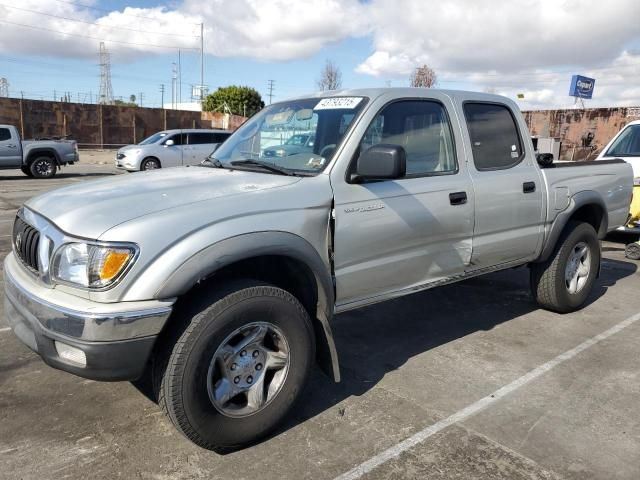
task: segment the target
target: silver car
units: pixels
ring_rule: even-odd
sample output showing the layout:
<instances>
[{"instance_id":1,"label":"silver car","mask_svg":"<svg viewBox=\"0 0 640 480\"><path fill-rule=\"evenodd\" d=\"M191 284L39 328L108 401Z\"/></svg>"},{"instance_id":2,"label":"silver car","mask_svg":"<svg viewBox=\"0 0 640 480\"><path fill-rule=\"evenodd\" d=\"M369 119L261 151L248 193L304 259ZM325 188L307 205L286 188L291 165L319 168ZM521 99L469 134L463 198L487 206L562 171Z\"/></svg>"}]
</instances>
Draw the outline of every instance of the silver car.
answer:
<instances>
[{"instance_id":1,"label":"silver car","mask_svg":"<svg viewBox=\"0 0 640 480\"><path fill-rule=\"evenodd\" d=\"M163 168L198 164L204 160L223 142L233 133L223 130L191 129L176 129L157 132L136 145L129 145L119 149L116 155L115 164L117 168L129 171L148 170Z\"/></svg>"}]
</instances>

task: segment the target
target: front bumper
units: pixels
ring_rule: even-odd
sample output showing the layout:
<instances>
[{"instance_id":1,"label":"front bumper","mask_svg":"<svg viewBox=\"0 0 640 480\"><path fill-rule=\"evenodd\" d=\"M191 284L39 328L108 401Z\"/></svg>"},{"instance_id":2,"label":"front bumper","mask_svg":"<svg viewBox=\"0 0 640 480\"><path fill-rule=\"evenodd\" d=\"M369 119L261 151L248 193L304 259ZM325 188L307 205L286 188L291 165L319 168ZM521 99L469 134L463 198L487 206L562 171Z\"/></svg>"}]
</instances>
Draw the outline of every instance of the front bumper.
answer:
<instances>
[{"instance_id":1,"label":"front bumper","mask_svg":"<svg viewBox=\"0 0 640 480\"><path fill-rule=\"evenodd\" d=\"M18 264L12 252L5 261L5 316L17 337L30 348L41 356L47 365L90 379L112 381L137 379L142 375L156 339L172 311L171 302L152 301L140 302L123 302L112 304L102 304L42 286ZM60 356L60 344L83 351L85 360L84 364Z\"/></svg>"}]
</instances>

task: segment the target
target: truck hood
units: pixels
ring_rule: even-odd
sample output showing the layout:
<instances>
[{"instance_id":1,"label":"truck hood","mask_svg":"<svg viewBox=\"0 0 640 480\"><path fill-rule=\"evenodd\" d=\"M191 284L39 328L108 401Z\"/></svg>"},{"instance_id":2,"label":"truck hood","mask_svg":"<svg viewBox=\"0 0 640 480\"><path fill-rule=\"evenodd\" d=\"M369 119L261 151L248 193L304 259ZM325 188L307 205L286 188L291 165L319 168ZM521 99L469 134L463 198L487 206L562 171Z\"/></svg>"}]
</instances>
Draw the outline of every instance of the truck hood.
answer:
<instances>
[{"instance_id":1,"label":"truck hood","mask_svg":"<svg viewBox=\"0 0 640 480\"><path fill-rule=\"evenodd\" d=\"M117 225L139 217L178 207L235 195L247 195L268 189L280 188L297 183L301 178L253 172L203 167L182 167L115 176L105 179L64 187L33 198L25 203L26 207L46 217L66 233L97 240L104 232Z\"/></svg>"}]
</instances>

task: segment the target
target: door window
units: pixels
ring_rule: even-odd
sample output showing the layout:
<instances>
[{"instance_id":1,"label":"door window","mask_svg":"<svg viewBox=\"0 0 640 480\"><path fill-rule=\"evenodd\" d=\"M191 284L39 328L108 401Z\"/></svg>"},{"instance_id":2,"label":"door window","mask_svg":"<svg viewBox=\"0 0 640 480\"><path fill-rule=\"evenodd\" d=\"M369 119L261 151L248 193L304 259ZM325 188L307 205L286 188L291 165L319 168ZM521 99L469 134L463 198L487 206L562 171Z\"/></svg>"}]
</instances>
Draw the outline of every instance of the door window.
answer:
<instances>
[{"instance_id":1,"label":"door window","mask_svg":"<svg viewBox=\"0 0 640 480\"><path fill-rule=\"evenodd\" d=\"M618 156L622 157L627 156L640 156L640 125L631 125L624 129L624 130L619 136L608 150L606 156Z\"/></svg>"},{"instance_id":2,"label":"door window","mask_svg":"<svg viewBox=\"0 0 640 480\"><path fill-rule=\"evenodd\" d=\"M168 137L163 143L165 143L169 140L173 140L175 146L176 145L181 145L186 144L186 134L175 134L173 135Z\"/></svg>"},{"instance_id":3,"label":"door window","mask_svg":"<svg viewBox=\"0 0 640 480\"><path fill-rule=\"evenodd\" d=\"M360 144L360 152L364 152L369 148L378 144L392 144L402 146L406 153L406 177L456 173L457 165L450 124L444 106L437 101L428 101L412 100L395 102L384 107L370 124Z\"/></svg>"},{"instance_id":4,"label":"door window","mask_svg":"<svg viewBox=\"0 0 640 480\"><path fill-rule=\"evenodd\" d=\"M5 128L0 128L0 141L4 141L12 139L11 138L11 133L9 129Z\"/></svg>"},{"instance_id":5,"label":"door window","mask_svg":"<svg viewBox=\"0 0 640 480\"><path fill-rule=\"evenodd\" d=\"M469 102L464 104L464 111L471 142L474 164L477 170L482 171L502 169L508 169L518 164L524 156L523 145L513 116L510 110L504 105L489 103L473 103Z\"/></svg>"},{"instance_id":6,"label":"door window","mask_svg":"<svg viewBox=\"0 0 640 480\"><path fill-rule=\"evenodd\" d=\"M214 134L210 132L198 132L194 133L188 133L188 143L191 145L208 144L212 144L216 143L214 139Z\"/></svg>"},{"instance_id":7,"label":"door window","mask_svg":"<svg viewBox=\"0 0 640 480\"><path fill-rule=\"evenodd\" d=\"M229 133L214 133L213 135L213 139L214 139L213 143L221 143L225 141L231 134Z\"/></svg>"}]
</instances>

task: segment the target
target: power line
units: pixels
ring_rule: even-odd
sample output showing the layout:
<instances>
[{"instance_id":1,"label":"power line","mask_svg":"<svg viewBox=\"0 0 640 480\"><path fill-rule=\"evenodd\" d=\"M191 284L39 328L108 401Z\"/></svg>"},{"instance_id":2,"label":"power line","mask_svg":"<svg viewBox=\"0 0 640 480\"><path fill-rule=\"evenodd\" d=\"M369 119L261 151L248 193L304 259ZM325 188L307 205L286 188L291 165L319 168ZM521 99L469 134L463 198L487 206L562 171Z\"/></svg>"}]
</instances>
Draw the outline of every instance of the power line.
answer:
<instances>
[{"instance_id":1,"label":"power line","mask_svg":"<svg viewBox=\"0 0 640 480\"><path fill-rule=\"evenodd\" d=\"M118 29L132 31L142 33L154 34L168 36L174 36L192 38L200 38L198 35L190 35L171 33L166 33L155 31L143 30L131 28L129 27L104 25L99 23L82 20L48 13L33 10L4 4L0 3L0 6L26 12L50 17L70 21L97 26L101 28L112 29Z\"/></svg>"},{"instance_id":2,"label":"power line","mask_svg":"<svg viewBox=\"0 0 640 480\"><path fill-rule=\"evenodd\" d=\"M109 13L113 13L115 11L81 3L67 0L54 0L60 3L63 3L76 6L83 8ZM149 17L140 15L130 14L118 11L119 14L125 16L143 19L157 22L156 18ZM199 25L199 23L186 22L182 24Z\"/></svg>"},{"instance_id":3,"label":"power line","mask_svg":"<svg viewBox=\"0 0 640 480\"><path fill-rule=\"evenodd\" d=\"M18 26L32 29L46 31L59 34L101 41L112 43L136 46L139 46L168 49L176 49L180 48L184 50L199 50L199 48L189 47L184 47L172 45L162 45L142 43L113 40L78 34L70 33L52 29L30 25L23 24L15 22L11 22L6 20L0 20L0 23L3 23Z\"/></svg>"}]
</instances>

